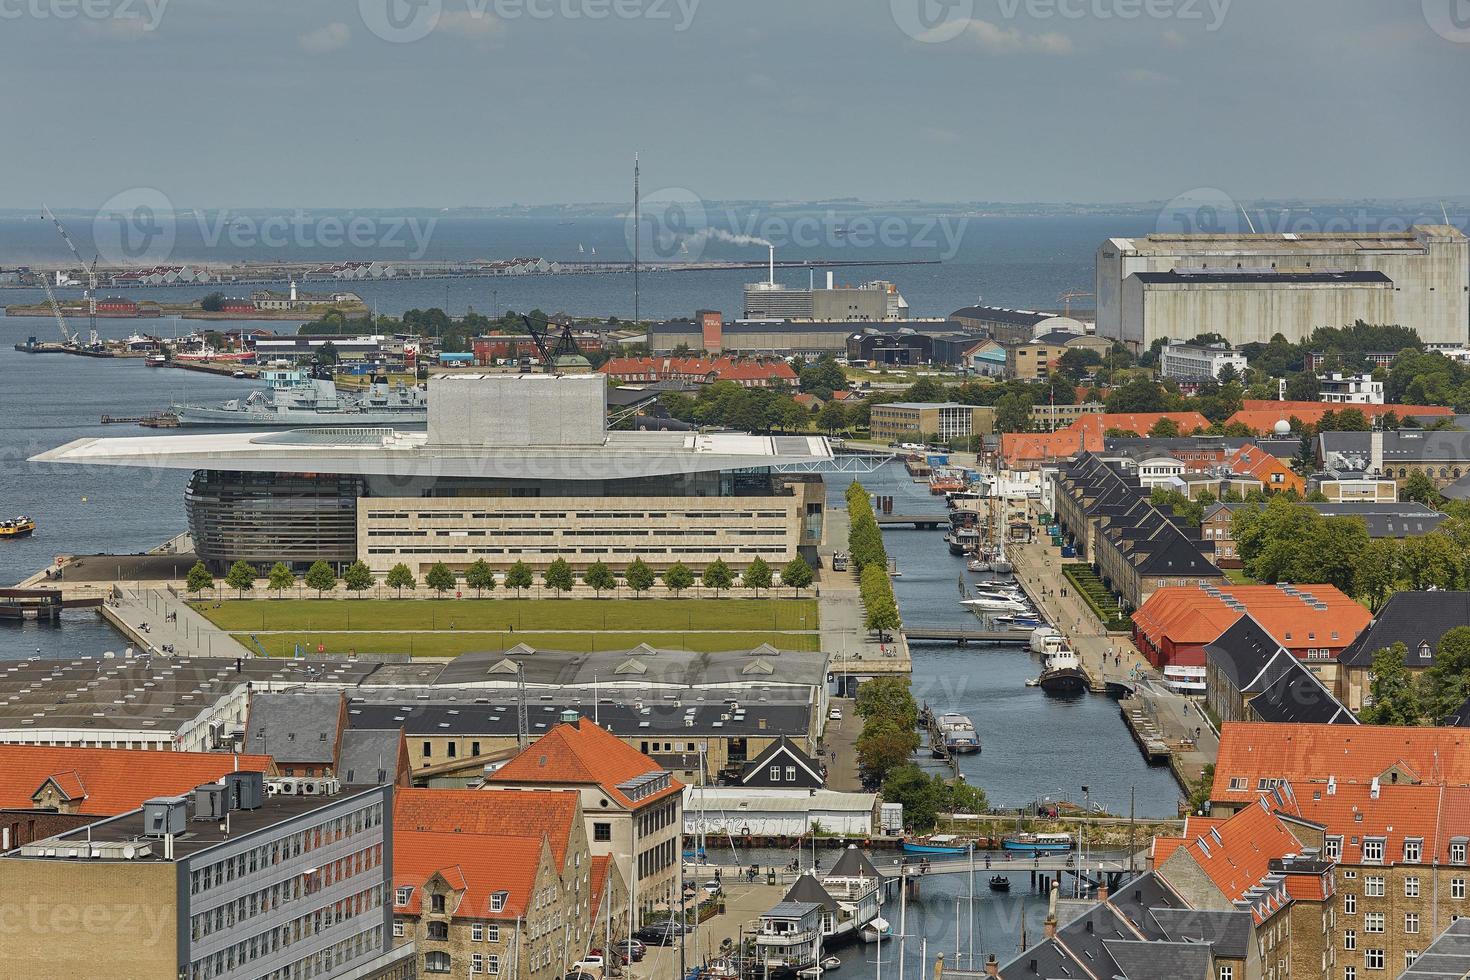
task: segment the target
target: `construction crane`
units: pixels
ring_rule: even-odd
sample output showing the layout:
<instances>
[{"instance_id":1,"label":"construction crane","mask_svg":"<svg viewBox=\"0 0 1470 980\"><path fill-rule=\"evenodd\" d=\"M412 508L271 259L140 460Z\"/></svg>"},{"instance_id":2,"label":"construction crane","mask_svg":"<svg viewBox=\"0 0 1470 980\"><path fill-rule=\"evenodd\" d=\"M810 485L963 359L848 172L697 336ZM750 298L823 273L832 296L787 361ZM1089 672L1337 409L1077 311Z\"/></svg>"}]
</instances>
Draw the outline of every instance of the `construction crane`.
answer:
<instances>
[{"instance_id":1,"label":"construction crane","mask_svg":"<svg viewBox=\"0 0 1470 980\"><path fill-rule=\"evenodd\" d=\"M43 272L40 277L53 313L57 322L64 344L68 346L79 346L79 340L69 329L51 284L49 272Z\"/></svg>"},{"instance_id":2,"label":"construction crane","mask_svg":"<svg viewBox=\"0 0 1470 980\"><path fill-rule=\"evenodd\" d=\"M1088 298L1094 297L1093 292L1069 291L1059 295L1058 301L1065 303L1064 315L1070 317L1070 304L1073 299Z\"/></svg>"},{"instance_id":3,"label":"construction crane","mask_svg":"<svg viewBox=\"0 0 1470 980\"><path fill-rule=\"evenodd\" d=\"M570 324L556 324L549 319L544 326L539 326L528 316L521 314L520 318L537 349L543 366L547 373L555 373L558 361L564 357L583 358ZM552 343L551 330L552 326L561 326L563 331L559 339Z\"/></svg>"},{"instance_id":4,"label":"construction crane","mask_svg":"<svg viewBox=\"0 0 1470 980\"><path fill-rule=\"evenodd\" d=\"M97 270L100 253L94 259L90 266L85 262L70 236L58 218L43 204L42 208L43 216L54 224L79 266L86 272L88 279L85 295L88 304L89 324L88 346L96 347L100 343L96 325L97 303L96 295L98 283Z\"/></svg>"}]
</instances>

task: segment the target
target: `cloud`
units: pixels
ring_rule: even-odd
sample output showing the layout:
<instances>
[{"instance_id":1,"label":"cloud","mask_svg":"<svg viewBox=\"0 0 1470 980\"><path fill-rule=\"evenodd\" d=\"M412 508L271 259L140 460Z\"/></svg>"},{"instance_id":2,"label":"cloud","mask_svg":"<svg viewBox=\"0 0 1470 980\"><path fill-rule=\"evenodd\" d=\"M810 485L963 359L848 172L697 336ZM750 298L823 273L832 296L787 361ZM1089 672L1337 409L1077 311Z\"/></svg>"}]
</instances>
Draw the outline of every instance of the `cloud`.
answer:
<instances>
[{"instance_id":1,"label":"cloud","mask_svg":"<svg viewBox=\"0 0 1470 980\"><path fill-rule=\"evenodd\" d=\"M481 11L470 9L461 11L446 11L440 16L436 30L472 41L483 42L499 37L505 30L505 23L487 10Z\"/></svg>"},{"instance_id":2,"label":"cloud","mask_svg":"<svg viewBox=\"0 0 1470 980\"><path fill-rule=\"evenodd\" d=\"M1124 82L1135 85L1144 86L1160 85L1172 81L1170 76L1152 69L1142 68L1132 68L1121 71L1119 76Z\"/></svg>"},{"instance_id":3,"label":"cloud","mask_svg":"<svg viewBox=\"0 0 1470 980\"><path fill-rule=\"evenodd\" d=\"M1070 55L1074 49L1071 39L1065 35L1054 32L1035 34L1026 34L1017 29L1004 27L980 19L970 19L962 35L989 54L1000 55L1031 53L1058 55Z\"/></svg>"},{"instance_id":4,"label":"cloud","mask_svg":"<svg viewBox=\"0 0 1470 980\"><path fill-rule=\"evenodd\" d=\"M351 33L347 25L341 22L332 22L319 29L299 36L298 44L306 52L317 54L326 53L337 50L347 45L351 38Z\"/></svg>"}]
</instances>

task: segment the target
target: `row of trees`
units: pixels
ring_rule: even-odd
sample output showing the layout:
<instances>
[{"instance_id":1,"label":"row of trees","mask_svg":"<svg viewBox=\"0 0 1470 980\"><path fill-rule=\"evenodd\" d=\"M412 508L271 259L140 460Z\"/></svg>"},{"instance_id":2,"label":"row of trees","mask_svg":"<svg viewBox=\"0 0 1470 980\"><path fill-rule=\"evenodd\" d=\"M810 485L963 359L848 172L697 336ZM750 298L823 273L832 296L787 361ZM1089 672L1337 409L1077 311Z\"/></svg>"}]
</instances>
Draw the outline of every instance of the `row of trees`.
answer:
<instances>
[{"instance_id":1,"label":"row of trees","mask_svg":"<svg viewBox=\"0 0 1470 980\"><path fill-rule=\"evenodd\" d=\"M1354 517L1326 517L1284 495L1276 495L1263 507L1239 509L1232 518L1232 531L1245 573L1259 581L1330 584L1361 600L1376 612L1392 593L1400 590L1453 589L1470 587L1470 513L1461 504L1451 508L1451 515L1433 532L1411 537L1370 539L1363 519Z\"/></svg>"},{"instance_id":2,"label":"row of trees","mask_svg":"<svg viewBox=\"0 0 1470 980\"><path fill-rule=\"evenodd\" d=\"M1407 667L1409 652L1402 641L1376 653L1372 663L1370 688L1373 703L1360 714L1364 723L1405 726L1438 725L1460 709L1470 695L1470 627L1460 626L1448 630L1440 639L1432 666L1417 675Z\"/></svg>"},{"instance_id":3,"label":"row of trees","mask_svg":"<svg viewBox=\"0 0 1470 980\"><path fill-rule=\"evenodd\" d=\"M881 642L886 631L899 628L900 620L898 609L888 572L888 558L868 493L861 483L854 481L845 492L850 519L849 540L849 557L859 574L860 596L863 604L865 628L877 633Z\"/></svg>"},{"instance_id":4,"label":"row of trees","mask_svg":"<svg viewBox=\"0 0 1470 980\"><path fill-rule=\"evenodd\" d=\"M699 576L680 561L658 574L640 558L635 558L623 573L622 582L639 597L660 580L676 597L698 582L718 595L738 584L735 570L720 558L708 564ZM340 581L347 591L359 595L377 585L377 578L366 564L358 560L347 567L339 578L333 567L325 561L314 561L300 581L320 596L335 589ZM496 572L483 558L467 566L462 575L463 586L474 589L477 597L499 586ZM545 587L561 595L572 591L578 578L566 560L557 558L541 575ZM598 560L583 572L580 580L600 598L602 592L618 589L619 578L608 565ZM774 572L768 563L757 556L738 578L739 584L757 594L773 586ZM225 584L242 596L255 588L259 570L244 560L233 563L225 577ZM424 584L440 596L459 588L461 577L443 563L435 563L424 575ZM814 574L809 564L798 556L783 566L780 583L798 591L811 585ZM504 572L504 588L515 590L517 598L536 583L532 568L523 561L517 561ZM407 565L399 562L386 573L382 582L401 596L404 589L415 590L419 581ZM188 572L185 589L193 595L214 588L215 580L207 565L199 561ZM296 584L295 574L283 563L276 563L267 574L267 589L279 594Z\"/></svg>"}]
</instances>

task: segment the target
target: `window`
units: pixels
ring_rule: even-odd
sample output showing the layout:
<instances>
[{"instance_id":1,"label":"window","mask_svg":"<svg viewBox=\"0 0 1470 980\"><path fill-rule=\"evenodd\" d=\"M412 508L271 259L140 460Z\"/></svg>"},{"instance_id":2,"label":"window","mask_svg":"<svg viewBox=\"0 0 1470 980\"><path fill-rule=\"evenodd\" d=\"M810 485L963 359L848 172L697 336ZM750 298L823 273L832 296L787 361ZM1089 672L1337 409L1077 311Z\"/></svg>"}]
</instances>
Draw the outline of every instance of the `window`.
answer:
<instances>
[{"instance_id":1,"label":"window","mask_svg":"<svg viewBox=\"0 0 1470 980\"><path fill-rule=\"evenodd\" d=\"M484 972L484 958L482 953L471 953L471 974L479 974Z\"/></svg>"},{"instance_id":2,"label":"window","mask_svg":"<svg viewBox=\"0 0 1470 980\"><path fill-rule=\"evenodd\" d=\"M1357 980L1357 967L1349 965L1344 967L1343 980Z\"/></svg>"},{"instance_id":3,"label":"window","mask_svg":"<svg viewBox=\"0 0 1470 980\"><path fill-rule=\"evenodd\" d=\"M1405 951L1404 955L1406 968L1407 967L1411 966L1416 962L1420 952L1417 950L1410 949Z\"/></svg>"},{"instance_id":4,"label":"window","mask_svg":"<svg viewBox=\"0 0 1470 980\"><path fill-rule=\"evenodd\" d=\"M1423 842L1422 839L1405 839L1403 846L1403 859L1405 863L1419 863L1421 859Z\"/></svg>"},{"instance_id":5,"label":"window","mask_svg":"<svg viewBox=\"0 0 1470 980\"><path fill-rule=\"evenodd\" d=\"M401 938L405 936L405 923L401 921L395 921L393 924L393 936L396 938Z\"/></svg>"},{"instance_id":6,"label":"window","mask_svg":"<svg viewBox=\"0 0 1470 980\"><path fill-rule=\"evenodd\" d=\"M593 839L597 842L611 842L611 824L608 822L595 822Z\"/></svg>"},{"instance_id":7,"label":"window","mask_svg":"<svg viewBox=\"0 0 1470 980\"><path fill-rule=\"evenodd\" d=\"M1404 879L1404 893L1406 898L1417 898L1420 894L1420 879L1416 876L1409 876Z\"/></svg>"},{"instance_id":8,"label":"window","mask_svg":"<svg viewBox=\"0 0 1470 980\"><path fill-rule=\"evenodd\" d=\"M1416 934L1419 932L1420 918L1418 912L1405 912L1404 932L1411 934Z\"/></svg>"},{"instance_id":9,"label":"window","mask_svg":"<svg viewBox=\"0 0 1470 980\"><path fill-rule=\"evenodd\" d=\"M491 924L487 927L486 938L486 942L497 943L501 940L499 933L500 928L498 924Z\"/></svg>"},{"instance_id":10,"label":"window","mask_svg":"<svg viewBox=\"0 0 1470 980\"><path fill-rule=\"evenodd\" d=\"M1465 864L1467 860L1467 842L1463 840L1455 840L1450 842L1449 851L1449 859L1451 863L1458 864Z\"/></svg>"},{"instance_id":11,"label":"window","mask_svg":"<svg viewBox=\"0 0 1470 980\"><path fill-rule=\"evenodd\" d=\"M402 886L397 889L395 895L395 904L400 906L407 905L410 899L413 890L413 886Z\"/></svg>"},{"instance_id":12,"label":"window","mask_svg":"<svg viewBox=\"0 0 1470 980\"><path fill-rule=\"evenodd\" d=\"M781 767L777 765L771 765L769 771L769 777L772 782L777 782L781 781Z\"/></svg>"},{"instance_id":13,"label":"window","mask_svg":"<svg viewBox=\"0 0 1470 980\"><path fill-rule=\"evenodd\" d=\"M500 956L497 954L489 954L486 958L486 962L487 972L492 976L500 974Z\"/></svg>"},{"instance_id":14,"label":"window","mask_svg":"<svg viewBox=\"0 0 1470 980\"><path fill-rule=\"evenodd\" d=\"M1382 970L1385 966L1385 957L1384 950L1380 948L1373 948L1365 951L1365 965L1367 969L1374 970Z\"/></svg>"},{"instance_id":15,"label":"window","mask_svg":"<svg viewBox=\"0 0 1470 980\"><path fill-rule=\"evenodd\" d=\"M1384 855L1384 838L1365 838L1362 847L1362 858L1365 863L1382 863Z\"/></svg>"},{"instance_id":16,"label":"window","mask_svg":"<svg viewBox=\"0 0 1470 980\"><path fill-rule=\"evenodd\" d=\"M432 743L429 741L422 741L422 754L424 757L428 757L432 755Z\"/></svg>"},{"instance_id":17,"label":"window","mask_svg":"<svg viewBox=\"0 0 1470 980\"><path fill-rule=\"evenodd\" d=\"M1345 915L1352 915L1356 914L1357 896L1351 893L1345 893L1343 896L1343 911Z\"/></svg>"},{"instance_id":18,"label":"window","mask_svg":"<svg viewBox=\"0 0 1470 980\"><path fill-rule=\"evenodd\" d=\"M442 951L435 951L425 954L425 971L431 973L451 973L451 959L449 953Z\"/></svg>"},{"instance_id":19,"label":"window","mask_svg":"<svg viewBox=\"0 0 1470 980\"><path fill-rule=\"evenodd\" d=\"M1367 912L1364 916L1364 932L1370 934L1380 934L1385 932L1385 913L1379 912Z\"/></svg>"},{"instance_id":20,"label":"window","mask_svg":"<svg viewBox=\"0 0 1470 980\"><path fill-rule=\"evenodd\" d=\"M1380 875L1366 875L1364 881L1364 893L1365 897L1384 897L1386 893L1386 889L1385 878Z\"/></svg>"},{"instance_id":21,"label":"window","mask_svg":"<svg viewBox=\"0 0 1470 980\"><path fill-rule=\"evenodd\" d=\"M449 937L448 923L439 921L430 921L427 926L427 935L429 939L438 940L447 940Z\"/></svg>"},{"instance_id":22,"label":"window","mask_svg":"<svg viewBox=\"0 0 1470 980\"><path fill-rule=\"evenodd\" d=\"M431 897L431 911L435 913L444 913L446 908L446 899L444 894L436 894Z\"/></svg>"},{"instance_id":23,"label":"window","mask_svg":"<svg viewBox=\"0 0 1470 980\"><path fill-rule=\"evenodd\" d=\"M1451 898L1463 900L1466 896L1466 878L1452 878L1450 882L1450 890Z\"/></svg>"},{"instance_id":24,"label":"window","mask_svg":"<svg viewBox=\"0 0 1470 980\"><path fill-rule=\"evenodd\" d=\"M484 937L484 924L477 922L471 924L471 937L472 941L479 942L483 941Z\"/></svg>"},{"instance_id":25,"label":"window","mask_svg":"<svg viewBox=\"0 0 1470 980\"><path fill-rule=\"evenodd\" d=\"M1233 966L1229 965L1221 965L1219 968L1218 980L1233 980Z\"/></svg>"},{"instance_id":26,"label":"window","mask_svg":"<svg viewBox=\"0 0 1470 980\"><path fill-rule=\"evenodd\" d=\"M1342 837L1329 837L1325 838L1325 851L1326 857L1332 860L1338 860L1341 858L1342 846Z\"/></svg>"},{"instance_id":27,"label":"window","mask_svg":"<svg viewBox=\"0 0 1470 980\"><path fill-rule=\"evenodd\" d=\"M490 908L492 912L500 912L504 910L507 893L502 891L492 894L490 902Z\"/></svg>"},{"instance_id":28,"label":"window","mask_svg":"<svg viewBox=\"0 0 1470 980\"><path fill-rule=\"evenodd\" d=\"M1352 951L1356 950L1356 930L1349 929L1344 931L1343 936L1343 947L1345 951Z\"/></svg>"}]
</instances>

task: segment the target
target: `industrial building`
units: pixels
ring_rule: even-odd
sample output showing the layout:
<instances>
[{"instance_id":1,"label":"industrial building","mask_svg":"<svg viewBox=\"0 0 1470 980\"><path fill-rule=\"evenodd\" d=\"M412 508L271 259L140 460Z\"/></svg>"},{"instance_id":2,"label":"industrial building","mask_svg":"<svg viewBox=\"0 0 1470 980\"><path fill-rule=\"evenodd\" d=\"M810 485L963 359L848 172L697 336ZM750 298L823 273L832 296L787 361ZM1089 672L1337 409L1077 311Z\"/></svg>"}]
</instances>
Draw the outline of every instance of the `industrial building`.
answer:
<instances>
[{"instance_id":1,"label":"industrial building","mask_svg":"<svg viewBox=\"0 0 1470 980\"><path fill-rule=\"evenodd\" d=\"M1065 330L1052 330L1028 342L1006 346L1006 372L1011 377L1023 380L1034 380L1045 379L1062 356L1069 350L1078 349L1090 351L1103 356L1111 346L1111 342L1101 338Z\"/></svg>"},{"instance_id":2,"label":"industrial building","mask_svg":"<svg viewBox=\"0 0 1470 980\"><path fill-rule=\"evenodd\" d=\"M648 330L648 344L655 355L665 355L684 350L748 357L767 356L816 358L826 354L841 358L847 356L849 337L858 330L889 336L908 332L932 337L951 336L967 331L954 320L937 319L870 322L857 329L850 321L757 320L722 322L717 312L690 320L674 320L653 324ZM983 335L971 334L976 340L983 339Z\"/></svg>"},{"instance_id":3,"label":"industrial building","mask_svg":"<svg viewBox=\"0 0 1470 980\"><path fill-rule=\"evenodd\" d=\"M1042 335L1055 331L1083 334L1088 332L1086 324L1072 317L1043 312L977 305L960 309L951 314L950 320L957 322L964 329L985 335L1004 345L1027 343Z\"/></svg>"},{"instance_id":4,"label":"industrial building","mask_svg":"<svg viewBox=\"0 0 1470 980\"><path fill-rule=\"evenodd\" d=\"M1147 349L1156 338L1189 338L1204 333L1219 333L1231 346L1268 341L1277 333L1297 343L1319 327L1348 325L1358 320L1376 324L1396 324L1415 329L1425 343L1462 345L1467 339L1467 299L1470 295L1470 242L1462 231L1447 225L1417 225L1405 232L1368 234L1255 234L1233 235L1156 234L1141 238L1111 238L1096 252L1097 333L1123 342L1136 351Z\"/></svg>"},{"instance_id":5,"label":"industrial building","mask_svg":"<svg viewBox=\"0 0 1470 980\"><path fill-rule=\"evenodd\" d=\"M604 379L599 375L473 375L431 378L427 433L377 428L79 440L37 457L39 461L194 470L185 496L189 524L200 558L220 570L240 559L264 568L280 561L301 569L320 559L341 567L360 559L380 575L401 562L420 573L440 562L459 571L480 559L502 568L520 560L539 569L560 558L580 568L601 561L622 565L637 557L658 568L680 562L698 569L718 558L740 566L758 557L777 565L802 554L811 562L821 537L825 499L821 477L810 471L832 461L831 446L822 437L608 430Z\"/></svg>"},{"instance_id":6,"label":"industrial building","mask_svg":"<svg viewBox=\"0 0 1470 980\"><path fill-rule=\"evenodd\" d=\"M909 306L894 284L886 281L874 281L855 286L836 286L833 282L833 273L828 272L826 289L792 287L772 281L765 281L747 284L744 289L744 320L836 321L851 322L901 321L909 319Z\"/></svg>"}]
</instances>

